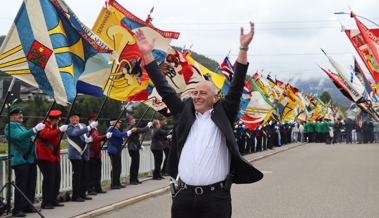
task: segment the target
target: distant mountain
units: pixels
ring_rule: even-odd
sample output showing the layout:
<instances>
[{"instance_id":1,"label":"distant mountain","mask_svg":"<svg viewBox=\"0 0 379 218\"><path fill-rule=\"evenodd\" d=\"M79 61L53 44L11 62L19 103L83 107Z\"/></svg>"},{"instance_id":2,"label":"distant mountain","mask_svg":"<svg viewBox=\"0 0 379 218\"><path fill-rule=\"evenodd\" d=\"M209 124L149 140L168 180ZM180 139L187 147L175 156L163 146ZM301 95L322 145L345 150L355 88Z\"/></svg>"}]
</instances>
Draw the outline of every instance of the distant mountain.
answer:
<instances>
[{"instance_id":1,"label":"distant mountain","mask_svg":"<svg viewBox=\"0 0 379 218\"><path fill-rule=\"evenodd\" d=\"M324 77L320 79L318 78L310 78L306 80L302 79L292 82L292 86L293 85L300 90L301 90L305 93L312 94L316 94L321 95L325 90L329 93L332 98L333 102L337 102L341 105L348 107L349 106L349 102L345 96L340 92L329 78L325 77Z\"/></svg>"}]
</instances>

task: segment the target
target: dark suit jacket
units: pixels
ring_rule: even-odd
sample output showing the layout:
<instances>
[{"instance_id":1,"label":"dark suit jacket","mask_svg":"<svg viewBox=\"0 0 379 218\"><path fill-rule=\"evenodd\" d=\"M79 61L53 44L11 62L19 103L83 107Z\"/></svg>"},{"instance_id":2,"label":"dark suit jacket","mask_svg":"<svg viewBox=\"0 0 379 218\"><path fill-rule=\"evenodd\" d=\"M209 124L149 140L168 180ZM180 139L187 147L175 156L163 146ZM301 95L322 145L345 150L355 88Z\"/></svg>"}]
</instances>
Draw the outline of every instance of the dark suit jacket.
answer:
<instances>
[{"instance_id":1,"label":"dark suit jacket","mask_svg":"<svg viewBox=\"0 0 379 218\"><path fill-rule=\"evenodd\" d=\"M140 150L141 148L141 142L139 140L139 135L140 133L144 133L148 131L149 131L150 128L147 126L143 128L137 128L137 131L133 133L129 136L128 147L128 151L134 150L135 151ZM135 123L134 125L128 125L128 128L127 126L126 131L130 130L135 127L136 127Z\"/></svg>"},{"instance_id":2,"label":"dark suit jacket","mask_svg":"<svg viewBox=\"0 0 379 218\"><path fill-rule=\"evenodd\" d=\"M233 131L233 124L238 114L240 100L242 93L245 78L248 66L237 63L235 73L232 81L230 84L230 90L226 96L215 103L211 118L222 132L226 138L228 150L231 152L231 170L234 170L234 183L252 183L260 180L263 178L263 174L255 168L240 155L235 139ZM156 62L154 61L144 67L153 82L164 103L166 104L174 118L174 124L172 136L172 144L171 146L166 169L171 177L176 178L178 173L178 165L182 149L185 143L191 127L195 120L195 109L191 98L181 100L175 91L168 83Z\"/></svg>"}]
</instances>

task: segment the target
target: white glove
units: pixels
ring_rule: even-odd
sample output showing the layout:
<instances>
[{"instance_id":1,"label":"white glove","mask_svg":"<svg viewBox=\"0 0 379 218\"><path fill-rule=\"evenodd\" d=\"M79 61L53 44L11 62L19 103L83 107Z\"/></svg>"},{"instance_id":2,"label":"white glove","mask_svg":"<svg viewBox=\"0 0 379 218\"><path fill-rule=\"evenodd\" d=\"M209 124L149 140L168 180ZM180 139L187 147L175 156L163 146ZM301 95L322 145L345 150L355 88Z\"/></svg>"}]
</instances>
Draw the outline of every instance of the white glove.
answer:
<instances>
[{"instance_id":1,"label":"white glove","mask_svg":"<svg viewBox=\"0 0 379 218\"><path fill-rule=\"evenodd\" d=\"M39 123L34 127L34 131L36 134L36 132L40 131L45 128L45 124L41 123Z\"/></svg>"},{"instance_id":2,"label":"white glove","mask_svg":"<svg viewBox=\"0 0 379 218\"><path fill-rule=\"evenodd\" d=\"M152 122L148 122L147 126L150 128L152 126Z\"/></svg>"},{"instance_id":3,"label":"white glove","mask_svg":"<svg viewBox=\"0 0 379 218\"><path fill-rule=\"evenodd\" d=\"M91 127L89 128L95 129L97 127L98 123L98 121L96 121L92 122L89 126Z\"/></svg>"},{"instance_id":4,"label":"white glove","mask_svg":"<svg viewBox=\"0 0 379 218\"><path fill-rule=\"evenodd\" d=\"M145 149L143 145L141 145L141 150L143 151Z\"/></svg>"},{"instance_id":5,"label":"white glove","mask_svg":"<svg viewBox=\"0 0 379 218\"><path fill-rule=\"evenodd\" d=\"M68 125L63 125L60 127L59 128L61 132L65 132L67 129Z\"/></svg>"},{"instance_id":6,"label":"white glove","mask_svg":"<svg viewBox=\"0 0 379 218\"><path fill-rule=\"evenodd\" d=\"M92 135L91 137L87 137L86 136L85 141L87 144L92 142L93 140Z\"/></svg>"},{"instance_id":7,"label":"white glove","mask_svg":"<svg viewBox=\"0 0 379 218\"><path fill-rule=\"evenodd\" d=\"M170 135L167 135L166 137L167 139L171 139L172 137L171 133Z\"/></svg>"},{"instance_id":8,"label":"white glove","mask_svg":"<svg viewBox=\"0 0 379 218\"><path fill-rule=\"evenodd\" d=\"M112 132L108 132L107 131L106 136L108 139L111 138L113 133Z\"/></svg>"},{"instance_id":9,"label":"white glove","mask_svg":"<svg viewBox=\"0 0 379 218\"><path fill-rule=\"evenodd\" d=\"M238 128L238 124L237 126L236 124L234 128Z\"/></svg>"},{"instance_id":10,"label":"white glove","mask_svg":"<svg viewBox=\"0 0 379 218\"><path fill-rule=\"evenodd\" d=\"M129 137L132 133L132 131L130 130L127 131L127 136Z\"/></svg>"}]
</instances>

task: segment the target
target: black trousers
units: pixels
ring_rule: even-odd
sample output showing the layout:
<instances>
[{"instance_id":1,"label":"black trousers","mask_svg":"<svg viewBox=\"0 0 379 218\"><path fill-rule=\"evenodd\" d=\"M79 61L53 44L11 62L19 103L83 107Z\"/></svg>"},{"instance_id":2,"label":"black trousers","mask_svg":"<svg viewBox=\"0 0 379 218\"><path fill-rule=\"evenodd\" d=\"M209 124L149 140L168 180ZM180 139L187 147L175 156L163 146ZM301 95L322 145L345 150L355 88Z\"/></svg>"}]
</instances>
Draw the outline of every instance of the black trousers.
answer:
<instances>
[{"instance_id":1,"label":"black trousers","mask_svg":"<svg viewBox=\"0 0 379 218\"><path fill-rule=\"evenodd\" d=\"M169 152L169 148L164 148L163 150L165 157L163 162L162 173L163 174L167 173L166 172L166 169L167 163Z\"/></svg>"},{"instance_id":2,"label":"black trousers","mask_svg":"<svg viewBox=\"0 0 379 218\"><path fill-rule=\"evenodd\" d=\"M183 190L178 190L177 194L173 199L171 210L172 218L205 218L212 217L223 218L227 218L231 217L232 210L231 203L231 199L230 192L220 189L200 195L195 194L193 191L182 189Z\"/></svg>"},{"instance_id":3,"label":"black trousers","mask_svg":"<svg viewBox=\"0 0 379 218\"><path fill-rule=\"evenodd\" d=\"M19 165L15 166L12 166L13 171L14 169L15 175L15 184L31 203L34 203L35 197L35 193L37 174L37 165L35 164L30 164L27 163ZM16 189L15 190L15 194L14 207L12 211L12 213L17 213L21 211L30 209L32 207L31 206L20 192Z\"/></svg>"},{"instance_id":4,"label":"black trousers","mask_svg":"<svg viewBox=\"0 0 379 218\"><path fill-rule=\"evenodd\" d=\"M267 146L269 149L273 149L274 142L274 138L273 135L269 135L267 138Z\"/></svg>"},{"instance_id":5,"label":"black trousers","mask_svg":"<svg viewBox=\"0 0 379 218\"><path fill-rule=\"evenodd\" d=\"M140 155L139 150L129 150L129 156L131 157L130 174L130 180L131 182L139 180L138 179L138 175L140 160Z\"/></svg>"},{"instance_id":6,"label":"black trousers","mask_svg":"<svg viewBox=\"0 0 379 218\"><path fill-rule=\"evenodd\" d=\"M60 165L57 160L55 162L51 162L44 160L38 160L38 165L43 176L42 187L42 200L41 207L43 207L47 204L53 205L51 204L57 203L57 197L59 194L60 185L61 179L61 169Z\"/></svg>"},{"instance_id":7,"label":"black trousers","mask_svg":"<svg viewBox=\"0 0 379 218\"><path fill-rule=\"evenodd\" d=\"M262 136L258 136L256 137L257 141L257 146L256 150L258 151L262 151L263 150L262 147Z\"/></svg>"},{"instance_id":8,"label":"black trousers","mask_svg":"<svg viewBox=\"0 0 379 218\"><path fill-rule=\"evenodd\" d=\"M157 178L161 177L160 171L161 169L163 157L163 151L161 150L152 150L152 151L154 158L154 167L153 178Z\"/></svg>"},{"instance_id":9,"label":"black trousers","mask_svg":"<svg viewBox=\"0 0 379 218\"><path fill-rule=\"evenodd\" d=\"M267 136L265 135L263 136L262 137L262 148L263 150L267 150Z\"/></svg>"},{"instance_id":10,"label":"black trousers","mask_svg":"<svg viewBox=\"0 0 379 218\"><path fill-rule=\"evenodd\" d=\"M109 154L110 156L112 166L111 175L111 186L120 186L121 184L120 180L121 170L121 156L120 156L116 154Z\"/></svg>"},{"instance_id":11,"label":"black trousers","mask_svg":"<svg viewBox=\"0 0 379 218\"><path fill-rule=\"evenodd\" d=\"M239 139L238 138L237 144L238 142L239 151L241 155L245 154L245 149L246 151L245 146L245 138L243 137Z\"/></svg>"},{"instance_id":12,"label":"black trousers","mask_svg":"<svg viewBox=\"0 0 379 218\"><path fill-rule=\"evenodd\" d=\"M252 153L256 152L255 143L255 137L251 137L253 138L249 138L249 139L248 145L247 152L250 151Z\"/></svg>"},{"instance_id":13,"label":"black trousers","mask_svg":"<svg viewBox=\"0 0 379 218\"><path fill-rule=\"evenodd\" d=\"M77 160L71 159L73 173L72 178L72 186L73 191L72 198L76 199L80 197L84 197L88 186L88 171L89 161L81 160Z\"/></svg>"},{"instance_id":14,"label":"black trousers","mask_svg":"<svg viewBox=\"0 0 379 218\"><path fill-rule=\"evenodd\" d=\"M91 192L92 191L98 191L102 190L101 185L101 171L102 163L101 158L90 158L89 165L89 178L88 187L87 191Z\"/></svg>"}]
</instances>

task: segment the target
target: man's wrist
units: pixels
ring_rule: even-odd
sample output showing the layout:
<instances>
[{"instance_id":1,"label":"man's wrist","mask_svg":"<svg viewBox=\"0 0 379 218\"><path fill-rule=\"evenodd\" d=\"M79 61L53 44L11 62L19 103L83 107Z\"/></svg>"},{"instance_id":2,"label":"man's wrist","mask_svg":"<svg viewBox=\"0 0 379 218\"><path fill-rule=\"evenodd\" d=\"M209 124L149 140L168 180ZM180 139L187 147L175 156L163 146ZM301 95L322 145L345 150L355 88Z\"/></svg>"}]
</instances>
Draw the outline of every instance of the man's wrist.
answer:
<instances>
[{"instance_id":1,"label":"man's wrist","mask_svg":"<svg viewBox=\"0 0 379 218\"><path fill-rule=\"evenodd\" d=\"M240 46L239 49L244 51L248 51L249 47L247 46L248 47Z\"/></svg>"}]
</instances>

